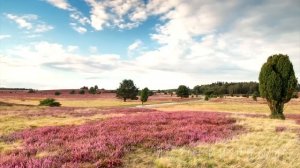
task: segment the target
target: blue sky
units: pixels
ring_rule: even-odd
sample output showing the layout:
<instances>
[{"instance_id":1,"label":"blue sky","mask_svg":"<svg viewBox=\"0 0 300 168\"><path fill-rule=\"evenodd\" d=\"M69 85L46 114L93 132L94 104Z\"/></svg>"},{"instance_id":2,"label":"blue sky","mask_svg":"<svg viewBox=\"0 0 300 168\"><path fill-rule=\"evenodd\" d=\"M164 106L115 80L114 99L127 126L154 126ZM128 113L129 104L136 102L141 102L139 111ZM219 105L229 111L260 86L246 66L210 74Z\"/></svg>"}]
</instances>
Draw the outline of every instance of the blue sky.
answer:
<instances>
[{"instance_id":1,"label":"blue sky","mask_svg":"<svg viewBox=\"0 0 300 168\"><path fill-rule=\"evenodd\" d=\"M152 89L176 88L180 84L191 86L218 81L257 81L259 71L261 66L270 55L278 53L288 54L294 65L296 76L299 77L300 69L300 2L296 0L267 0L257 1L237 0L227 1L213 0L205 2L194 0L189 1L181 0L114 0L28 0L24 1L12 0L8 1L0 0L0 87L22 87L42 89L59 88L77 88L85 85L90 86L97 85L104 88L111 89L116 88L121 80L127 78L133 79L138 87L142 88L147 86Z\"/></svg>"}]
</instances>

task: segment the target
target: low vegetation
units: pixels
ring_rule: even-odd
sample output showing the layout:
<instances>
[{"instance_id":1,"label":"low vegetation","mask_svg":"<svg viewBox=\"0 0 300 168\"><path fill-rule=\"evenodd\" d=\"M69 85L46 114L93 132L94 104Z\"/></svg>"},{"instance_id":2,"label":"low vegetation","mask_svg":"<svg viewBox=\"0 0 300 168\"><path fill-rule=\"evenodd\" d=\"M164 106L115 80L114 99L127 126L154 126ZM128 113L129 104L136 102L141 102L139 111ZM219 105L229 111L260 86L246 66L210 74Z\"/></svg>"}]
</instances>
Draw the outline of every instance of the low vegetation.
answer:
<instances>
[{"instance_id":1,"label":"low vegetation","mask_svg":"<svg viewBox=\"0 0 300 168\"><path fill-rule=\"evenodd\" d=\"M50 98L46 98L48 99L41 100L39 105L42 106L43 106L58 107L62 105L54 99Z\"/></svg>"},{"instance_id":2,"label":"low vegetation","mask_svg":"<svg viewBox=\"0 0 300 168\"><path fill-rule=\"evenodd\" d=\"M242 131L241 127L235 124L235 120L217 113L201 113L177 112L175 113L158 113L142 114L134 116L127 116L114 118L100 122L89 123L77 126L51 127L46 127L26 130L7 136L1 138L7 141L12 142L19 141L23 141L23 147L9 152L7 154L0 157L0 166L5 167L18 167L22 166L29 167L60 167L64 166L71 167L76 167L86 165L101 167L113 167L122 165L122 158L126 152L130 151L132 147L139 147L155 149L170 149L174 147L202 142L212 143L222 139L231 137ZM43 153L42 157L36 157L42 154Z\"/></svg>"}]
</instances>

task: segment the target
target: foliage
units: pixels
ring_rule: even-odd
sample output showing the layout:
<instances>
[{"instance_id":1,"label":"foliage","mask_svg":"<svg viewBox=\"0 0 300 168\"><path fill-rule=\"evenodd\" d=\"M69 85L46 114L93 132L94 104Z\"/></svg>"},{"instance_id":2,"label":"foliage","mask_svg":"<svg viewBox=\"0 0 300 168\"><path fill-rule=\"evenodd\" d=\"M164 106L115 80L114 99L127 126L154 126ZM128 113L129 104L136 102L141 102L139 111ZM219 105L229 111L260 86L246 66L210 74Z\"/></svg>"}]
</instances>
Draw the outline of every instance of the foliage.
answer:
<instances>
[{"instance_id":1,"label":"foliage","mask_svg":"<svg viewBox=\"0 0 300 168\"><path fill-rule=\"evenodd\" d=\"M81 94L85 94L85 90L84 89L80 89L78 93Z\"/></svg>"},{"instance_id":2,"label":"foliage","mask_svg":"<svg viewBox=\"0 0 300 168\"><path fill-rule=\"evenodd\" d=\"M58 102L54 100L56 99L48 98L47 99L41 100L39 105L42 106L50 106L51 107L60 106L62 105Z\"/></svg>"},{"instance_id":3,"label":"foliage","mask_svg":"<svg viewBox=\"0 0 300 168\"><path fill-rule=\"evenodd\" d=\"M36 91L32 89L30 89L29 88L28 93L35 93Z\"/></svg>"},{"instance_id":4,"label":"foliage","mask_svg":"<svg viewBox=\"0 0 300 168\"><path fill-rule=\"evenodd\" d=\"M178 146L193 144L197 142L202 142L211 143L234 136L242 130L240 126L236 125L235 119L230 118L222 114L216 113L173 112L175 113L150 113L131 116L131 115L109 119L99 122L90 122L82 125L72 126L53 126L26 130L1 138L9 142L23 141L22 146L6 154L0 154L0 167L42 167L46 168L51 167L83 167L84 164L89 167L115 167L122 166L122 158L126 152L137 146L156 150L167 149ZM47 156L41 157L35 157L45 152Z\"/></svg>"},{"instance_id":5,"label":"foliage","mask_svg":"<svg viewBox=\"0 0 300 168\"><path fill-rule=\"evenodd\" d=\"M273 55L268 58L267 62L262 65L259 77L259 85L260 95L268 101L268 104L271 111L271 118L277 118L284 119L283 110L284 104L290 101L295 90L296 92L297 84L297 79L296 79L292 63L290 61L288 55L278 54L277 55Z\"/></svg>"},{"instance_id":6,"label":"foliage","mask_svg":"<svg viewBox=\"0 0 300 168\"><path fill-rule=\"evenodd\" d=\"M72 90L68 93L73 94L77 93L74 91L76 90Z\"/></svg>"},{"instance_id":7,"label":"foliage","mask_svg":"<svg viewBox=\"0 0 300 168\"><path fill-rule=\"evenodd\" d=\"M97 93L97 89L94 87L90 87L88 91L90 94L96 94Z\"/></svg>"},{"instance_id":8,"label":"foliage","mask_svg":"<svg viewBox=\"0 0 300 168\"><path fill-rule=\"evenodd\" d=\"M258 91L258 83L256 82L241 82L235 83L221 82L217 82L215 83L204 85L196 85L193 89L193 93L196 95L202 94L211 93L211 97L213 95L219 96L220 95L224 95L228 94L232 96L235 94L252 94L256 91Z\"/></svg>"},{"instance_id":9,"label":"foliage","mask_svg":"<svg viewBox=\"0 0 300 168\"><path fill-rule=\"evenodd\" d=\"M188 87L184 85L180 85L177 90L176 93L178 97L184 98L188 98L190 94L190 91Z\"/></svg>"},{"instance_id":10,"label":"foliage","mask_svg":"<svg viewBox=\"0 0 300 168\"><path fill-rule=\"evenodd\" d=\"M206 94L204 100L207 101L209 100L209 96L207 95Z\"/></svg>"},{"instance_id":11,"label":"foliage","mask_svg":"<svg viewBox=\"0 0 300 168\"><path fill-rule=\"evenodd\" d=\"M141 97L140 97L142 104L145 102L147 102L149 95L149 90L147 87L145 88L141 91Z\"/></svg>"},{"instance_id":12,"label":"foliage","mask_svg":"<svg viewBox=\"0 0 300 168\"><path fill-rule=\"evenodd\" d=\"M256 90L252 95L252 99L255 101L257 101L257 96L258 98L259 94Z\"/></svg>"},{"instance_id":13,"label":"foliage","mask_svg":"<svg viewBox=\"0 0 300 168\"><path fill-rule=\"evenodd\" d=\"M292 98L299 98L298 93L299 92L294 92L292 96Z\"/></svg>"},{"instance_id":14,"label":"foliage","mask_svg":"<svg viewBox=\"0 0 300 168\"><path fill-rule=\"evenodd\" d=\"M116 92L117 96L117 97L122 98L125 103L127 99L136 99L136 98L138 94L138 89L135 85L133 81L129 79L124 79L120 84L120 85Z\"/></svg>"},{"instance_id":15,"label":"foliage","mask_svg":"<svg viewBox=\"0 0 300 168\"><path fill-rule=\"evenodd\" d=\"M56 90L54 94L57 96L62 94L60 93L62 92L57 91Z\"/></svg>"}]
</instances>

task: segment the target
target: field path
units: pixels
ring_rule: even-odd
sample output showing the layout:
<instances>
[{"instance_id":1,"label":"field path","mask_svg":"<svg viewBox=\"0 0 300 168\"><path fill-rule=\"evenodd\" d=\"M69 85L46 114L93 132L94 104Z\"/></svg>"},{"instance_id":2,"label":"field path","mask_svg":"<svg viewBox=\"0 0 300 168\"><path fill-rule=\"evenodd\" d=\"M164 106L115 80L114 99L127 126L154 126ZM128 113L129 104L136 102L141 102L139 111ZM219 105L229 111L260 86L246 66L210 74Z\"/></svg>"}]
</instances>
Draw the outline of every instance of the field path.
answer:
<instances>
[{"instance_id":1,"label":"field path","mask_svg":"<svg viewBox=\"0 0 300 168\"><path fill-rule=\"evenodd\" d=\"M189 101L176 102L160 103L154 104L142 105L138 105L134 107L138 108L151 108L164 106L175 105L189 103L202 101L198 99L199 100L189 100L191 101L187 100Z\"/></svg>"}]
</instances>

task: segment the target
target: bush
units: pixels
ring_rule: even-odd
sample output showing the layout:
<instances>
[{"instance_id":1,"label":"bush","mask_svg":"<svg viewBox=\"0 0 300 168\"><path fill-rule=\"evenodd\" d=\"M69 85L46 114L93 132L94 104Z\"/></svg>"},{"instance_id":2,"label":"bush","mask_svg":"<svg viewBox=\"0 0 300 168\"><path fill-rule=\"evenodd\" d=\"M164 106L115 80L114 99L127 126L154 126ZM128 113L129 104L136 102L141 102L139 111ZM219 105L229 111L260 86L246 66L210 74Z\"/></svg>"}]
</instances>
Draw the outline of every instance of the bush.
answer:
<instances>
[{"instance_id":1,"label":"bush","mask_svg":"<svg viewBox=\"0 0 300 168\"><path fill-rule=\"evenodd\" d=\"M75 90L71 90L70 93L71 94L75 94L76 93Z\"/></svg>"},{"instance_id":2,"label":"bush","mask_svg":"<svg viewBox=\"0 0 300 168\"><path fill-rule=\"evenodd\" d=\"M207 95L205 95L205 99L203 100L208 101L209 100L209 96Z\"/></svg>"},{"instance_id":3,"label":"bush","mask_svg":"<svg viewBox=\"0 0 300 168\"><path fill-rule=\"evenodd\" d=\"M292 96L292 98L299 98L298 93L299 92L294 92Z\"/></svg>"},{"instance_id":4,"label":"bush","mask_svg":"<svg viewBox=\"0 0 300 168\"><path fill-rule=\"evenodd\" d=\"M41 100L39 105L42 106L43 106L58 107L62 105L58 102L54 100L56 99L48 98L47 99Z\"/></svg>"},{"instance_id":5,"label":"bush","mask_svg":"<svg viewBox=\"0 0 300 168\"><path fill-rule=\"evenodd\" d=\"M85 90L81 89L80 88L79 94L85 94Z\"/></svg>"},{"instance_id":6,"label":"bush","mask_svg":"<svg viewBox=\"0 0 300 168\"><path fill-rule=\"evenodd\" d=\"M29 88L28 93L35 93L35 90L31 89L30 90Z\"/></svg>"},{"instance_id":7,"label":"bush","mask_svg":"<svg viewBox=\"0 0 300 168\"><path fill-rule=\"evenodd\" d=\"M57 96L62 94L58 91L57 90L54 94Z\"/></svg>"}]
</instances>

